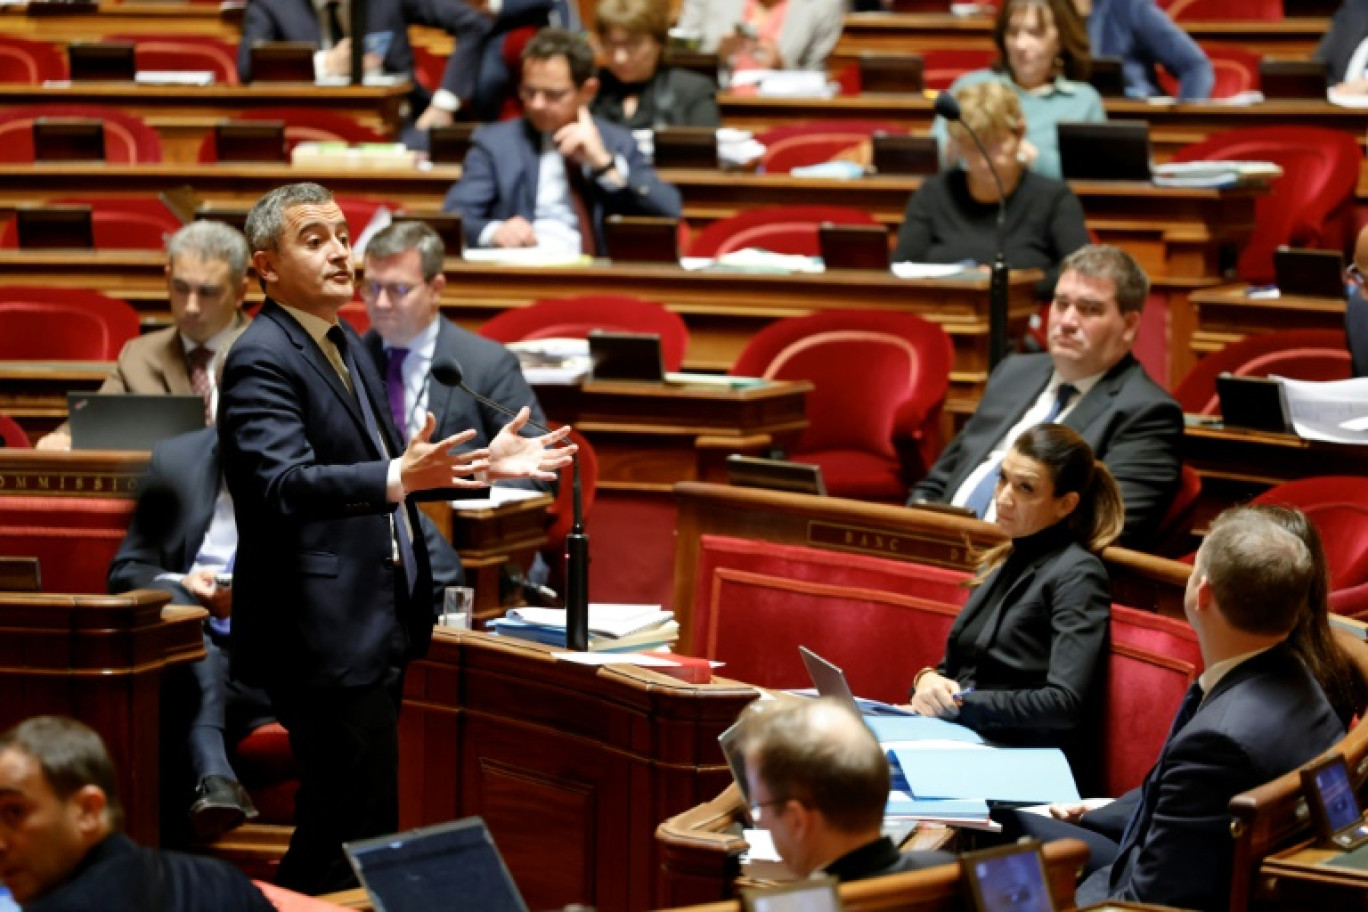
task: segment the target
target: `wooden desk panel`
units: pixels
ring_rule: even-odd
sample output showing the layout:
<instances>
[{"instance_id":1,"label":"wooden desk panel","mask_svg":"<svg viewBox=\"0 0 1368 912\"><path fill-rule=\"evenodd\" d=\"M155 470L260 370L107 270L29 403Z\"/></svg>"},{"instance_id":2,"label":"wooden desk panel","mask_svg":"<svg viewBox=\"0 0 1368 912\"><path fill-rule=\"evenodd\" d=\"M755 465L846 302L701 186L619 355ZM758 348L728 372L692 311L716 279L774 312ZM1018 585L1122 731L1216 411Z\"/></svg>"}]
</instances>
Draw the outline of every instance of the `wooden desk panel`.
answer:
<instances>
[{"instance_id":1,"label":"wooden desk panel","mask_svg":"<svg viewBox=\"0 0 1368 912\"><path fill-rule=\"evenodd\" d=\"M1344 329L1346 302L1344 298L1318 298L1284 295L1274 299L1249 298L1246 285L1228 285L1196 291L1190 297L1196 320L1196 329L1191 338L1191 346L1196 353L1209 354L1251 334L1299 329Z\"/></svg>"},{"instance_id":2,"label":"wooden desk panel","mask_svg":"<svg viewBox=\"0 0 1368 912\"><path fill-rule=\"evenodd\" d=\"M63 43L73 40L90 40L110 35L143 34L212 36L236 44L240 36L241 6L235 10L208 3L119 2L103 1L95 12L29 15L27 2L0 6L0 33L30 40Z\"/></svg>"}]
</instances>

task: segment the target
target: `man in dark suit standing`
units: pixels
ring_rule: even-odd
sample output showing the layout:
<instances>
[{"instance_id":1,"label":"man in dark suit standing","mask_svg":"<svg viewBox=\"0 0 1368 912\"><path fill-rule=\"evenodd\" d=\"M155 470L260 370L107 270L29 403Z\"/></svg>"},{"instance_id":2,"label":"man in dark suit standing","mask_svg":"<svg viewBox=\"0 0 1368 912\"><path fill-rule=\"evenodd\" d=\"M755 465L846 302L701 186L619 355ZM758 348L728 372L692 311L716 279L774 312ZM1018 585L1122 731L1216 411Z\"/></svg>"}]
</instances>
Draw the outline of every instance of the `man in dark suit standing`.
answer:
<instances>
[{"instance_id":1,"label":"man in dark suit standing","mask_svg":"<svg viewBox=\"0 0 1368 912\"><path fill-rule=\"evenodd\" d=\"M1033 835L1049 839L1085 835L1094 853L1113 856L1080 885L1076 899L1080 906L1109 899L1224 912L1228 908L1234 851L1227 808L1231 798L1299 767L1343 738L1343 728L1317 682L1285 640L1306 605L1315 570L1305 544L1268 515L1252 508L1233 508L1216 519L1198 553L1185 593L1184 610L1198 637L1205 670L1184 699L1159 758L1141 786L1099 811L1087 812L1083 805L1051 808L1058 820L1020 813L1022 826ZM1118 834L1116 810L1129 813ZM1119 841L1108 844L1107 833Z\"/></svg>"},{"instance_id":2,"label":"man in dark suit standing","mask_svg":"<svg viewBox=\"0 0 1368 912\"><path fill-rule=\"evenodd\" d=\"M527 405L534 423L545 425L546 418L515 357L502 345L467 331L440 315L440 298L446 283L443 267L445 249L439 234L422 222L398 222L387 227L370 238L365 253L365 279L360 288L372 329L362 338L384 377L391 414L403 435L416 433L427 411L436 416L436 437L447 436L471 427L477 434L463 446L474 449L485 448L507 420L501 413L481 404L464 391L436 382L429 372L434 359L453 358L462 366L465 384L482 395L515 410ZM525 478L507 483L551 492L554 484Z\"/></svg>"},{"instance_id":3,"label":"man in dark suit standing","mask_svg":"<svg viewBox=\"0 0 1368 912\"><path fill-rule=\"evenodd\" d=\"M912 489L909 502L939 502L968 507L986 520L994 519L992 495L1003 456L1021 431L1040 423L1059 422L1078 432L1110 470L1121 491L1127 514L1121 544L1143 548L1154 534L1179 483L1183 415L1178 403L1150 378L1131 354L1148 290L1148 278L1131 256L1115 246L1089 245L1064 259L1049 318L1049 353L1015 356L1004 360L993 373L975 413L925 477Z\"/></svg>"},{"instance_id":4,"label":"man in dark suit standing","mask_svg":"<svg viewBox=\"0 0 1368 912\"><path fill-rule=\"evenodd\" d=\"M392 423L380 380L356 333L337 319L337 310L353 296L350 236L345 217L327 189L308 183L278 187L258 201L247 218L246 233L268 301L228 356L218 419L224 474L235 506L239 535L233 601L233 670L243 681L264 685L289 737L301 774L296 830L277 874L280 884L311 894L344 888L356 883L340 847L346 841L393 832L398 827L397 722L405 665L428 649L434 619L429 561L414 500L425 491L447 500L456 492L509 476L551 480L573 448L546 451L569 431L532 438L519 437L526 410L481 451L454 450L474 435L473 429L434 442L431 414L406 446Z\"/></svg>"},{"instance_id":5,"label":"man in dark suit standing","mask_svg":"<svg viewBox=\"0 0 1368 912\"><path fill-rule=\"evenodd\" d=\"M555 251L599 255L604 252L602 225L607 215L680 216L681 200L678 190L662 182L639 151L629 131L591 116L587 107L597 90L594 53L584 38L556 28L545 28L532 38L523 50L521 94L525 118L488 125L474 132L461 179L449 191L443 209L461 214L468 244L473 247L540 247Z\"/></svg>"},{"instance_id":6,"label":"man in dark suit standing","mask_svg":"<svg viewBox=\"0 0 1368 912\"><path fill-rule=\"evenodd\" d=\"M871 730L847 707L828 697L814 700L774 701L743 713L741 740L753 823L769 832L786 867L799 878L820 872L847 882L956 862L955 855L936 851L901 852L881 830L891 777L888 759Z\"/></svg>"}]
</instances>

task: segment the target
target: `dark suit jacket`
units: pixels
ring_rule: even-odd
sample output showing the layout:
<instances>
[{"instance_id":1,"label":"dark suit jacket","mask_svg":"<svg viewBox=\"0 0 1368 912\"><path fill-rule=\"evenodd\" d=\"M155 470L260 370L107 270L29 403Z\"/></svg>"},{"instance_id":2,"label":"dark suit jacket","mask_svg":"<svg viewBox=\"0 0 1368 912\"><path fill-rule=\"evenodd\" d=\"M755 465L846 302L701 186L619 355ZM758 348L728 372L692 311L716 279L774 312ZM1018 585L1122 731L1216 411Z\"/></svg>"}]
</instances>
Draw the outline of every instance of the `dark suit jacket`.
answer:
<instances>
[{"instance_id":1,"label":"dark suit jacket","mask_svg":"<svg viewBox=\"0 0 1368 912\"><path fill-rule=\"evenodd\" d=\"M410 23L443 29L457 39L457 48L448 60L441 86L462 99L473 95L481 44L490 27L489 19L460 0L368 0L366 33L391 32L393 39L382 63L384 72L413 76L415 60L407 29ZM251 81L250 48L258 42L306 42L320 48L322 40L318 17L310 0L250 0L245 8L238 54L239 77L245 83ZM415 117L422 111L412 111Z\"/></svg>"},{"instance_id":2,"label":"dark suit jacket","mask_svg":"<svg viewBox=\"0 0 1368 912\"><path fill-rule=\"evenodd\" d=\"M638 106L630 118L624 115L623 100L629 94L627 86L622 83L606 68L599 71L600 87L589 107L593 115L632 130L679 126L694 127L720 127L720 114L715 98L718 88L716 82L698 73L676 67L661 65L650 80L633 91L639 91Z\"/></svg>"},{"instance_id":3,"label":"dark suit jacket","mask_svg":"<svg viewBox=\"0 0 1368 912\"><path fill-rule=\"evenodd\" d=\"M1333 86L1345 81L1347 67L1354 52L1362 41L1368 37L1368 0L1343 0L1333 17L1328 29L1314 53L1314 58L1328 62L1327 77L1328 85Z\"/></svg>"},{"instance_id":4,"label":"dark suit jacket","mask_svg":"<svg viewBox=\"0 0 1368 912\"><path fill-rule=\"evenodd\" d=\"M1129 354L1110 370L1067 416L1063 423L1079 433L1107 465L1118 484L1125 504L1126 521L1121 544L1143 548L1158 526L1179 484L1179 447L1183 430L1182 410L1173 398L1149 378L1140 364ZM1042 392L1050 378L1054 365L1048 353L1009 357L994 372L974 415L938 459L927 476L912 489L911 501L948 502L967 477L978 467Z\"/></svg>"},{"instance_id":5,"label":"dark suit jacket","mask_svg":"<svg viewBox=\"0 0 1368 912\"><path fill-rule=\"evenodd\" d=\"M428 554L422 535L413 538L418 577L411 593L399 594L394 575L405 572L392 564L391 505L386 496L388 459L367 429L358 403L306 329L270 299L230 352L224 374L218 424L224 474L233 497L240 539L234 571L233 673L247 682L279 686L364 686L379 682L397 662L424 654L431 639L434 612ZM405 451L383 398L383 385L355 332L342 321L356 367L356 395L366 394L392 457ZM405 504L410 529L421 529L412 496Z\"/></svg>"},{"instance_id":6,"label":"dark suit jacket","mask_svg":"<svg viewBox=\"0 0 1368 912\"><path fill-rule=\"evenodd\" d=\"M1115 863L1096 872L1080 886L1076 900L1080 906L1110 898L1216 912L1228 909L1233 850L1227 807L1231 798L1297 768L1342 739L1344 731L1317 682L1285 643L1239 665L1217 683L1190 721L1171 736L1147 778Z\"/></svg>"},{"instance_id":7,"label":"dark suit jacket","mask_svg":"<svg viewBox=\"0 0 1368 912\"><path fill-rule=\"evenodd\" d=\"M220 860L138 847L127 836L115 833L90 849L67 881L23 907L30 912L82 912L96 908L105 912L144 912L153 908L166 912L271 912L275 908L239 870Z\"/></svg>"},{"instance_id":8,"label":"dark suit jacket","mask_svg":"<svg viewBox=\"0 0 1368 912\"><path fill-rule=\"evenodd\" d=\"M1066 525L1059 524L1016 542L1017 552L975 590L953 624L940 672L976 689L964 697L958 721L996 741L1019 746L1057 746L1065 748L1079 773L1089 773L1094 758L1084 750L1096 707L1095 695L1100 685L1099 666L1107 648L1111 600L1108 575L1100 559L1072 540ZM977 630L969 643L966 628Z\"/></svg>"},{"instance_id":9,"label":"dark suit jacket","mask_svg":"<svg viewBox=\"0 0 1368 912\"><path fill-rule=\"evenodd\" d=\"M1346 307L1345 327L1348 347L1352 360L1354 377L1368 376L1368 302L1359 289L1349 295Z\"/></svg>"},{"instance_id":10,"label":"dark suit jacket","mask_svg":"<svg viewBox=\"0 0 1368 912\"><path fill-rule=\"evenodd\" d=\"M488 223L518 216L534 221L539 174L540 138L522 118L483 126L474 132L461 179L448 191L443 210L461 214L468 245L477 246L480 235ZM639 151L631 134L619 126L594 118L608 152L625 160L629 171L626 185L620 190L608 191L597 180L587 179L589 194L588 204L600 251L605 249L601 227L606 216L615 214L679 217L682 211L679 190L662 182Z\"/></svg>"},{"instance_id":11,"label":"dark suit jacket","mask_svg":"<svg viewBox=\"0 0 1368 912\"><path fill-rule=\"evenodd\" d=\"M198 601L178 582L156 579L164 573L186 573L193 565L212 519L221 479L218 436L214 426L158 442L153 448L149 469L142 485L143 492L152 489L175 493L176 508L165 529L149 528L149 519L165 519L145 516L141 510L135 513L133 521L112 562L107 577L108 592L119 593L141 588L171 592L175 604L198 605ZM429 551L435 593L462 582L462 568L459 556L425 516L419 514Z\"/></svg>"},{"instance_id":12,"label":"dark suit jacket","mask_svg":"<svg viewBox=\"0 0 1368 912\"><path fill-rule=\"evenodd\" d=\"M465 384L482 395L515 411L525 405L531 407L531 422L546 425L545 415L535 395L524 379L517 358L501 344L466 331L444 317L438 317L439 327L433 358L452 357L461 365ZM509 419L501 413L481 404L463 391L446 386L428 377L428 407L437 421L433 439L439 439L472 428L478 433L461 449L479 449L487 446ZM372 329L363 338L382 376L386 365L382 338ZM501 484L554 492L555 483L521 480Z\"/></svg>"},{"instance_id":13,"label":"dark suit jacket","mask_svg":"<svg viewBox=\"0 0 1368 912\"><path fill-rule=\"evenodd\" d=\"M888 837L881 837L876 840L848 853L827 866L823 871L843 882L856 881L885 875L917 870L941 865L958 863L956 856L950 853L927 850L901 853Z\"/></svg>"}]
</instances>

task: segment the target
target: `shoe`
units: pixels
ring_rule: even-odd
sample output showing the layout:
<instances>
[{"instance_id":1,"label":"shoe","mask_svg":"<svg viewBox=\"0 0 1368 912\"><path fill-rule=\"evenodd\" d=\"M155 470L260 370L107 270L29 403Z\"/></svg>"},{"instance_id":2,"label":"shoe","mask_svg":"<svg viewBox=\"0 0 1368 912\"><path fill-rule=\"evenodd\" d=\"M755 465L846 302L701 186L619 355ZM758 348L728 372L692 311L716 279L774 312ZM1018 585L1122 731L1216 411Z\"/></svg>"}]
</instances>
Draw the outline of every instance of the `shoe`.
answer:
<instances>
[{"instance_id":1,"label":"shoe","mask_svg":"<svg viewBox=\"0 0 1368 912\"><path fill-rule=\"evenodd\" d=\"M258 813L245 789L236 781L219 775L209 775L202 780L196 790L196 797L189 810L190 823L198 840L206 842L212 841L224 833L242 824L247 820L256 818Z\"/></svg>"}]
</instances>

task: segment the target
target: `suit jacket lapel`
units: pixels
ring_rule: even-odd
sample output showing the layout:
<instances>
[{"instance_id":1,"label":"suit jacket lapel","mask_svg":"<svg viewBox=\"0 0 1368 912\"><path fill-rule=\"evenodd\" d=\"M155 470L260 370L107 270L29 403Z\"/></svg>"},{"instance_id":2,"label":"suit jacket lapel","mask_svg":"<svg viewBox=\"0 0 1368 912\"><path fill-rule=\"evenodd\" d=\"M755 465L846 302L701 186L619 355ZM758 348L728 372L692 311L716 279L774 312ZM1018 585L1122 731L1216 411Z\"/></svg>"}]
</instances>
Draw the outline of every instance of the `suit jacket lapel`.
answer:
<instances>
[{"instance_id":1,"label":"suit jacket lapel","mask_svg":"<svg viewBox=\"0 0 1368 912\"><path fill-rule=\"evenodd\" d=\"M1127 355L1102 377L1094 387L1081 399L1076 407L1065 417L1064 424L1082 434L1090 423L1100 415L1110 412L1113 397L1117 395L1123 385L1124 378L1134 361L1132 357Z\"/></svg>"},{"instance_id":2,"label":"suit jacket lapel","mask_svg":"<svg viewBox=\"0 0 1368 912\"><path fill-rule=\"evenodd\" d=\"M282 308L268 298L261 312L261 318L268 318L277 323L290 341L302 354L305 360L337 397L366 439L370 437L356 399L347 389L336 369L306 330ZM365 358L353 358L354 362L361 363Z\"/></svg>"},{"instance_id":3,"label":"suit jacket lapel","mask_svg":"<svg viewBox=\"0 0 1368 912\"><path fill-rule=\"evenodd\" d=\"M349 340L353 363L357 374L352 377L357 396L366 395L378 427L385 438L391 457L398 457L405 449L400 443L387 402L377 399L383 384L373 360L365 355L361 338L343 322L342 327ZM355 410L361 420L364 431L364 416L360 416L360 408L358 403Z\"/></svg>"},{"instance_id":4,"label":"suit jacket lapel","mask_svg":"<svg viewBox=\"0 0 1368 912\"><path fill-rule=\"evenodd\" d=\"M1024 377L1020 389L1020 397L1004 415L989 435L985 435L984 448L969 465L964 478L985 460L997 445L1035 402L1048 381L1054 366L1048 357L1041 360L1040 364ZM963 484L963 476L958 483Z\"/></svg>"},{"instance_id":5,"label":"suit jacket lapel","mask_svg":"<svg viewBox=\"0 0 1368 912\"><path fill-rule=\"evenodd\" d=\"M531 213L530 222L535 220L539 180L541 147L542 138L540 133L534 129L524 119L522 123L524 142L518 144L518 153L523 159L522 171L527 178L519 182L525 205L518 210Z\"/></svg>"},{"instance_id":6,"label":"suit jacket lapel","mask_svg":"<svg viewBox=\"0 0 1368 912\"><path fill-rule=\"evenodd\" d=\"M1036 561L1026 568L991 609L993 613L988 617L980 630L976 643L979 654L984 655L994 640L1006 607L1014 603L1023 591L1029 586L1037 571L1040 561Z\"/></svg>"},{"instance_id":7,"label":"suit jacket lapel","mask_svg":"<svg viewBox=\"0 0 1368 912\"><path fill-rule=\"evenodd\" d=\"M178 332L173 330L168 337L167 343L158 353L155 366L162 374L165 385L171 394L187 395L194 392L188 373L183 346Z\"/></svg>"}]
</instances>

